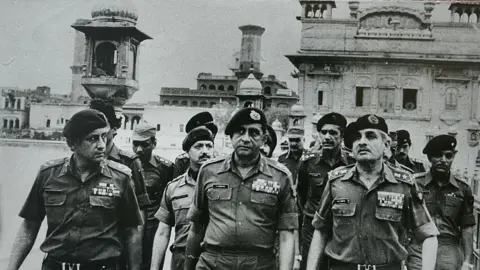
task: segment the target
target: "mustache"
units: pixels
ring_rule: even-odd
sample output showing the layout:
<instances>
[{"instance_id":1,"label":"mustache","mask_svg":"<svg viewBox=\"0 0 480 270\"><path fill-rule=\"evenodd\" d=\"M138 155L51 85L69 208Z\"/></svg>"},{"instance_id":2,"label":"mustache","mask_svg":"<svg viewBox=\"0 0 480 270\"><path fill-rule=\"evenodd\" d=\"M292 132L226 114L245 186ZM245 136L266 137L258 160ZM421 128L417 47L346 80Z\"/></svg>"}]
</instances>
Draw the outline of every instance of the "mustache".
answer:
<instances>
[{"instance_id":1,"label":"mustache","mask_svg":"<svg viewBox=\"0 0 480 270\"><path fill-rule=\"evenodd\" d=\"M205 158L211 158L211 155L207 154L203 154L199 157L200 159Z\"/></svg>"}]
</instances>

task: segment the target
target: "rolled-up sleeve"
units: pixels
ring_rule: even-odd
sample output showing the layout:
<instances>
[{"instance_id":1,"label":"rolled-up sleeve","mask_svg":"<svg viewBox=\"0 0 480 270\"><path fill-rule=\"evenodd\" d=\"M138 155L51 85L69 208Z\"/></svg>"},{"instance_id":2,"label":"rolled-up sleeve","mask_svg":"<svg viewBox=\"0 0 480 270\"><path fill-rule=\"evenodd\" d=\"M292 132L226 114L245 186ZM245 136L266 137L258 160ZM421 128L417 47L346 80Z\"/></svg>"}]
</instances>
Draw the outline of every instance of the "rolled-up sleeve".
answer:
<instances>
[{"instance_id":1,"label":"rolled-up sleeve","mask_svg":"<svg viewBox=\"0 0 480 270\"><path fill-rule=\"evenodd\" d=\"M39 171L25 202L19 214L19 216L29 221L38 222L42 222L46 214L45 208L42 191L42 187L44 182L41 171Z\"/></svg>"},{"instance_id":2,"label":"rolled-up sleeve","mask_svg":"<svg viewBox=\"0 0 480 270\"><path fill-rule=\"evenodd\" d=\"M474 210L474 199L470 186L466 185L464 191L464 198L462 208L462 214L460 222L460 226L462 227L466 227L475 225L476 223L473 208Z\"/></svg>"},{"instance_id":3,"label":"rolled-up sleeve","mask_svg":"<svg viewBox=\"0 0 480 270\"><path fill-rule=\"evenodd\" d=\"M295 198L292 185L293 181L292 180L292 176L289 172L286 177L285 182L285 186L281 194L281 200L279 206L279 219L277 225L277 230L294 230L298 229L298 215Z\"/></svg>"},{"instance_id":4,"label":"rolled-up sleeve","mask_svg":"<svg viewBox=\"0 0 480 270\"><path fill-rule=\"evenodd\" d=\"M423 242L426 238L439 235L439 232L428 211L422 198L419 194L421 194L418 189L416 185L412 185L410 194L408 194L406 202L407 206L403 208L407 211L407 215L408 225L412 230L413 234L417 241Z\"/></svg>"},{"instance_id":5,"label":"rolled-up sleeve","mask_svg":"<svg viewBox=\"0 0 480 270\"><path fill-rule=\"evenodd\" d=\"M206 176L202 166L198 175L197 180L197 184L195 189L195 193L192 204L187 214L187 220L198 223L203 224L208 220L206 213L205 209L207 209L208 200L206 199L206 195L204 190L205 186Z\"/></svg>"},{"instance_id":6,"label":"rolled-up sleeve","mask_svg":"<svg viewBox=\"0 0 480 270\"><path fill-rule=\"evenodd\" d=\"M155 219L156 217L159 221L164 223L172 227L175 225L175 219L173 210L171 202L171 188L170 190L171 185L168 185L163 194L159 209L157 211L155 214Z\"/></svg>"},{"instance_id":7,"label":"rolled-up sleeve","mask_svg":"<svg viewBox=\"0 0 480 270\"><path fill-rule=\"evenodd\" d=\"M315 229L325 231L330 231L332 227L333 223L333 218L331 209L332 205L332 201L331 186L330 182L327 182L320 201L319 208L315 214L314 219L313 217L312 225Z\"/></svg>"}]
</instances>

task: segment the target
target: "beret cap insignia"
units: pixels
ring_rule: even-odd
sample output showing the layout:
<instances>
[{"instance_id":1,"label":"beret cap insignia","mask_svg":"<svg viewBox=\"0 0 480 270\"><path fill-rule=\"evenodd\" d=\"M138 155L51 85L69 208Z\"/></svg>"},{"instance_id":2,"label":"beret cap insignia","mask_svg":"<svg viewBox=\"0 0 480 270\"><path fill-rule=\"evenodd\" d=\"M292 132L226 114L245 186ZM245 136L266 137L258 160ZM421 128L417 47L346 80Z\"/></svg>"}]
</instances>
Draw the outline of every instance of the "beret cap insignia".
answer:
<instances>
[{"instance_id":1,"label":"beret cap insignia","mask_svg":"<svg viewBox=\"0 0 480 270\"><path fill-rule=\"evenodd\" d=\"M250 116L252 120L259 121L261 118L260 114L255 111L252 110L250 113Z\"/></svg>"},{"instance_id":2,"label":"beret cap insignia","mask_svg":"<svg viewBox=\"0 0 480 270\"><path fill-rule=\"evenodd\" d=\"M368 118L368 121L372 124L378 124L379 122L378 118L374 115L370 115Z\"/></svg>"}]
</instances>

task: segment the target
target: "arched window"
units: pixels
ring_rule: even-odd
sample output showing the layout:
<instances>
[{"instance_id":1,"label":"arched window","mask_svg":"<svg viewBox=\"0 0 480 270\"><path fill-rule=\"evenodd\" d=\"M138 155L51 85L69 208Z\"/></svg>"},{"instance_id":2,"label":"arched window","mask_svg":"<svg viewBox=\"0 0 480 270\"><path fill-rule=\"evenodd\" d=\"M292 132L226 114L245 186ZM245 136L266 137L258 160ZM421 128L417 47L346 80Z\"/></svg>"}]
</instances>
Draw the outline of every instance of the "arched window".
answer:
<instances>
[{"instance_id":1,"label":"arched window","mask_svg":"<svg viewBox=\"0 0 480 270\"><path fill-rule=\"evenodd\" d=\"M12 129L13 129L14 125L14 121L13 120L9 120L9 128Z\"/></svg>"},{"instance_id":2,"label":"arched window","mask_svg":"<svg viewBox=\"0 0 480 270\"><path fill-rule=\"evenodd\" d=\"M18 129L20 128L19 121L19 119L16 119L15 122L15 128Z\"/></svg>"},{"instance_id":3,"label":"arched window","mask_svg":"<svg viewBox=\"0 0 480 270\"><path fill-rule=\"evenodd\" d=\"M123 126L124 124L124 129L127 129L127 124L129 121L129 117L125 115L124 114L124 119Z\"/></svg>"},{"instance_id":4,"label":"arched window","mask_svg":"<svg viewBox=\"0 0 480 270\"><path fill-rule=\"evenodd\" d=\"M3 119L3 128L7 128L8 126L8 120L7 119Z\"/></svg>"},{"instance_id":5,"label":"arched window","mask_svg":"<svg viewBox=\"0 0 480 270\"><path fill-rule=\"evenodd\" d=\"M161 124L157 124L157 128L156 129L157 131L161 131Z\"/></svg>"},{"instance_id":6,"label":"arched window","mask_svg":"<svg viewBox=\"0 0 480 270\"><path fill-rule=\"evenodd\" d=\"M46 126L47 128L50 127L51 120L49 119L47 119L46 122ZM13 122L13 121L12 120L12 122Z\"/></svg>"},{"instance_id":7,"label":"arched window","mask_svg":"<svg viewBox=\"0 0 480 270\"><path fill-rule=\"evenodd\" d=\"M11 99L11 104L10 106L13 110L15 107L16 99L14 98Z\"/></svg>"},{"instance_id":8,"label":"arched window","mask_svg":"<svg viewBox=\"0 0 480 270\"><path fill-rule=\"evenodd\" d=\"M214 107L216 104L216 102L210 102L210 108Z\"/></svg>"},{"instance_id":9,"label":"arched window","mask_svg":"<svg viewBox=\"0 0 480 270\"><path fill-rule=\"evenodd\" d=\"M200 86L200 90L206 90L207 88L205 84L203 84Z\"/></svg>"},{"instance_id":10,"label":"arched window","mask_svg":"<svg viewBox=\"0 0 480 270\"><path fill-rule=\"evenodd\" d=\"M200 107L204 108L208 107L208 103L205 101L204 101L200 103Z\"/></svg>"},{"instance_id":11,"label":"arched window","mask_svg":"<svg viewBox=\"0 0 480 270\"><path fill-rule=\"evenodd\" d=\"M271 95L271 88L268 86L264 88L264 94L267 95Z\"/></svg>"},{"instance_id":12,"label":"arched window","mask_svg":"<svg viewBox=\"0 0 480 270\"><path fill-rule=\"evenodd\" d=\"M184 99L181 103L181 106L187 107L188 106L188 102L185 100Z\"/></svg>"},{"instance_id":13,"label":"arched window","mask_svg":"<svg viewBox=\"0 0 480 270\"><path fill-rule=\"evenodd\" d=\"M128 57L128 70L132 77L132 79L136 79L136 61L137 55L136 51L136 46L132 44L130 44L130 48Z\"/></svg>"},{"instance_id":14,"label":"arched window","mask_svg":"<svg viewBox=\"0 0 480 270\"><path fill-rule=\"evenodd\" d=\"M4 105L5 109L9 107L9 102L8 98L5 97L5 107Z\"/></svg>"},{"instance_id":15,"label":"arched window","mask_svg":"<svg viewBox=\"0 0 480 270\"><path fill-rule=\"evenodd\" d=\"M92 75L103 76L115 76L115 72L117 61L117 48L113 43L109 42L103 42L96 47L95 54L94 59L95 57L95 62L96 66L94 67L98 70L92 70Z\"/></svg>"},{"instance_id":16,"label":"arched window","mask_svg":"<svg viewBox=\"0 0 480 270\"><path fill-rule=\"evenodd\" d=\"M224 91L225 90L224 85L219 85L218 88L219 91Z\"/></svg>"},{"instance_id":17,"label":"arched window","mask_svg":"<svg viewBox=\"0 0 480 270\"><path fill-rule=\"evenodd\" d=\"M324 105L323 102L323 91L318 91L317 101L317 105L321 106Z\"/></svg>"},{"instance_id":18,"label":"arched window","mask_svg":"<svg viewBox=\"0 0 480 270\"><path fill-rule=\"evenodd\" d=\"M458 100L457 94L457 90L453 88L450 88L446 90L445 97L445 110L449 111L453 111L457 110Z\"/></svg>"},{"instance_id":19,"label":"arched window","mask_svg":"<svg viewBox=\"0 0 480 270\"><path fill-rule=\"evenodd\" d=\"M198 107L198 102L196 101L192 101L191 103L191 107Z\"/></svg>"},{"instance_id":20,"label":"arched window","mask_svg":"<svg viewBox=\"0 0 480 270\"><path fill-rule=\"evenodd\" d=\"M229 85L227 89L229 91L235 91L235 87L233 85Z\"/></svg>"},{"instance_id":21,"label":"arched window","mask_svg":"<svg viewBox=\"0 0 480 270\"><path fill-rule=\"evenodd\" d=\"M211 90L215 90L216 89L215 85L209 85L209 88L207 89Z\"/></svg>"},{"instance_id":22,"label":"arched window","mask_svg":"<svg viewBox=\"0 0 480 270\"><path fill-rule=\"evenodd\" d=\"M163 103L163 105L167 105L166 106L170 105L170 101L168 100L164 100Z\"/></svg>"},{"instance_id":23,"label":"arched window","mask_svg":"<svg viewBox=\"0 0 480 270\"><path fill-rule=\"evenodd\" d=\"M177 100L173 100L171 103L172 106L178 106L178 104L179 104Z\"/></svg>"},{"instance_id":24,"label":"arched window","mask_svg":"<svg viewBox=\"0 0 480 270\"><path fill-rule=\"evenodd\" d=\"M253 102L251 101L246 101L244 104L244 108L251 107L253 107Z\"/></svg>"},{"instance_id":25,"label":"arched window","mask_svg":"<svg viewBox=\"0 0 480 270\"><path fill-rule=\"evenodd\" d=\"M17 109L20 110L21 108L21 100L19 99L17 99Z\"/></svg>"}]
</instances>

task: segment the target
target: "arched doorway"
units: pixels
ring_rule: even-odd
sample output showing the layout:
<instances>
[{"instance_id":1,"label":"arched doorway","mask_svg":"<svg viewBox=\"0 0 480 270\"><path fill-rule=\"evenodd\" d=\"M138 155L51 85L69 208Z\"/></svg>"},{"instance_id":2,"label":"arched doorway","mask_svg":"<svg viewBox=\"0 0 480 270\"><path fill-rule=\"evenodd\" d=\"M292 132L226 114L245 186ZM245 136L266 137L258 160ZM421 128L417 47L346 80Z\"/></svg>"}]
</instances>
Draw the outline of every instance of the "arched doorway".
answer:
<instances>
[{"instance_id":1,"label":"arched doorway","mask_svg":"<svg viewBox=\"0 0 480 270\"><path fill-rule=\"evenodd\" d=\"M136 127L139 122L141 117L139 116L133 116L131 122L131 130L132 130Z\"/></svg>"}]
</instances>

